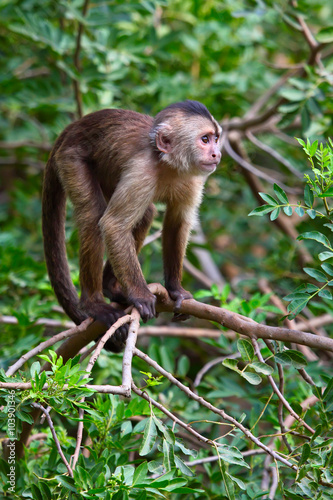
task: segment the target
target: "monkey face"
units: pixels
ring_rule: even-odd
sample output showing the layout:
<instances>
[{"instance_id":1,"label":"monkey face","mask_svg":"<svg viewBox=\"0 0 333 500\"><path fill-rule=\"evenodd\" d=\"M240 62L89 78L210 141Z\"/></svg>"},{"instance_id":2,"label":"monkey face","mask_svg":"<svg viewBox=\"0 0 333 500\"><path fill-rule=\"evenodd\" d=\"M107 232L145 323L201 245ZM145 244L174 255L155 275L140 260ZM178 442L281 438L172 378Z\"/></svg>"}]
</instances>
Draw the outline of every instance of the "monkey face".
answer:
<instances>
[{"instance_id":1,"label":"monkey face","mask_svg":"<svg viewBox=\"0 0 333 500\"><path fill-rule=\"evenodd\" d=\"M210 129L205 132L200 134L196 139L196 143L194 148L196 159L195 163L197 168L204 174L210 174L214 172L221 159L220 142L220 132Z\"/></svg>"}]
</instances>

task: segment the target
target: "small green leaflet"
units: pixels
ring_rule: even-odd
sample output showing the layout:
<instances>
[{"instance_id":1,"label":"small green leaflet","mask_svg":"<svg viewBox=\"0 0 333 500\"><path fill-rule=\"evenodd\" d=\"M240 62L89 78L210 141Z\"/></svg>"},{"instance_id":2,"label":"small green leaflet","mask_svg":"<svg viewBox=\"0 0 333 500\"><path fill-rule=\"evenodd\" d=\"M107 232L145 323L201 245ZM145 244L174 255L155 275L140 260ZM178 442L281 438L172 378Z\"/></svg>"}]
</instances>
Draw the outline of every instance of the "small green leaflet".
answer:
<instances>
[{"instance_id":1,"label":"small green leaflet","mask_svg":"<svg viewBox=\"0 0 333 500\"><path fill-rule=\"evenodd\" d=\"M280 210L279 206L278 208L274 209L271 214L270 216L270 220L273 221L277 219L279 215L281 210Z\"/></svg>"},{"instance_id":2,"label":"small green leaflet","mask_svg":"<svg viewBox=\"0 0 333 500\"><path fill-rule=\"evenodd\" d=\"M270 212L276 208L275 206L269 205L263 205L259 207L258 207L251 211L248 215L249 216L255 215L262 216Z\"/></svg>"},{"instance_id":3,"label":"small green leaflet","mask_svg":"<svg viewBox=\"0 0 333 500\"><path fill-rule=\"evenodd\" d=\"M325 251L327 252L321 252L318 256L321 261L327 260L328 259L332 257L333 257L333 252Z\"/></svg>"},{"instance_id":4,"label":"small green leaflet","mask_svg":"<svg viewBox=\"0 0 333 500\"><path fill-rule=\"evenodd\" d=\"M317 214L316 215L316 211L312 209L307 210L306 212L309 216L311 219L315 219Z\"/></svg>"},{"instance_id":5,"label":"small green leaflet","mask_svg":"<svg viewBox=\"0 0 333 500\"><path fill-rule=\"evenodd\" d=\"M276 354L274 357L276 362L277 362L283 365L289 365L291 364L294 368L299 369L303 368L307 366L307 361L304 355L298 351L290 349L285 351L281 353Z\"/></svg>"},{"instance_id":6,"label":"small green leaflet","mask_svg":"<svg viewBox=\"0 0 333 500\"><path fill-rule=\"evenodd\" d=\"M270 375L274 372L273 368L265 363L261 362L254 362L249 365L249 366L254 369L257 373L261 373L265 375Z\"/></svg>"},{"instance_id":7,"label":"small green leaflet","mask_svg":"<svg viewBox=\"0 0 333 500\"><path fill-rule=\"evenodd\" d=\"M315 279L319 282L326 282L328 281L326 275L322 272L318 270L311 268L303 268L304 272Z\"/></svg>"},{"instance_id":8,"label":"small green leaflet","mask_svg":"<svg viewBox=\"0 0 333 500\"><path fill-rule=\"evenodd\" d=\"M259 192L259 194L263 200L267 202L270 205L279 205L279 204L275 198L274 198L270 195L265 193Z\"/></svg>"},{"instance_id":9,"label":"small green leaflet","mask_svg":"<svg viewBox=\"0 0 333 500\"><path fill-rule=\"evenodd\" d=\"M285 192L281 187L276 184L274 184L274 191L278 199L283 203L289 204L289 201Z\"/></svg>"},{"instance_id":10,"label":"small green leaflet","mask_svg":"<svg viewBox=\"0 0 333 500\"><path fill-rule=\"evenodd\" d=\"M244 371L245 372L241 372L241 376L247 380L251 385L258 385L261 383L262 379L257 373L250 372Z\"/></svg>"},{"instance_id":11,"label":"small green leaflet","mask_svg":"<svg viewBox=\"0 0 333 500\"><path fill-rule=\"evenodd\" d=\"M310 231L312 232L307 232L300 234L297 238L297 240L311 239L316 241L322 244L327 248L331 250L333 250L329 240L328 239L325 235L320 232L316 231Z\"/></svg>"},{"instance_id":12,"label":"small green leaflet","mask_svg":"<svg viewBox=\"0 0 333 500\"><path fill-rule=\"evenodd\" d=\"M283 208L284 213L288 216L291 216L292 214L292 208L289 204L288 206L284 207Z\"/></svg>"},{"instance_id":13,"label":"small green leaflet","mask_svg":"<svg viewBox=\"0 0 333 500\"><path fill-rule=\"evenodd\" d=\"M311 208L313 207L314 199L313 191L312 190L309 185L310 184L306 184L304 191L304 198L305 204Z\"/></svg>"},{"instance_id":14,"label":"small green leaflet","mask_svg":"<svg viewBox=\"0 0 333 500\"><path fill-rule=\"evenodd\" d=\"M153 417L149 417L147 420L144 431L143 439L141 445L139 452L139 455L142 456L147 455L152 449L154 445L157 434L157 431L155 423Z\"/></svg>"},{"instance_id":15,"label":"small green leaflet","mask_svg":"<svg viewBox=\"0 0 333 500\"><path fill-rule=\"evenodd\" d=\"M254 355L254 349L252 345L248 340L244 339L240 339L237 343L237 347L244 361L249 362L253 361Z\"/></svg>"},{"instance_id":16,"label":"small green leaflet","mask_svg":"<svg viewBox=\"0 0 333 500\"><path fill-rule=\"evenodd\" d=\"M331 264L327 263L325 263L321 264L322 269L328 274L328 275L333 276L333 266Z\"/></svg>"}]
</instances>

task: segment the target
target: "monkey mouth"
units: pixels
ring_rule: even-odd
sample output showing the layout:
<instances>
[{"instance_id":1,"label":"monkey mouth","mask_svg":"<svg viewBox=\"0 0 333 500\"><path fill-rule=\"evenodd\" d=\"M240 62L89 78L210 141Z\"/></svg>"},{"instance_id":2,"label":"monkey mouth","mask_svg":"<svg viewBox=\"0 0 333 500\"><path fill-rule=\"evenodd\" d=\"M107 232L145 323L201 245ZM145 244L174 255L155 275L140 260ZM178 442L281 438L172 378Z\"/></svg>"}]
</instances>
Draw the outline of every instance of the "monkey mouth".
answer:
<instances>
[{"instance_id":1,"label":"monkey mouth","mask_svg":"<svg viewBox=\"0 0 333 500\"><path fill-rule=\"evenodd\" d=\"M200 167L203 171L211 173L215 170L218 164L219 163L215 162L213 163L205 163L200 165Z\"/></svg>"}]
</instances>

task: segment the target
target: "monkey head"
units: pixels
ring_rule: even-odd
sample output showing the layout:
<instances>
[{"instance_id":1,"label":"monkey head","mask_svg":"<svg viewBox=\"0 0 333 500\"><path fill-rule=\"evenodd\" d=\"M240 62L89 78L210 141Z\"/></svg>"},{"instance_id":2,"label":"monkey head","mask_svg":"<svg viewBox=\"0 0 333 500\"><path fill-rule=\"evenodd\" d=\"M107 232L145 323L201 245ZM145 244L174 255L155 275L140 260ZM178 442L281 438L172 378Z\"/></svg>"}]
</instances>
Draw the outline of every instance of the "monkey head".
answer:
<instances>
[{"instance_id":1,"label":"monkey head","mask_svg":"<svg viewBox=\"0 0 333 500\"><path fill-rule=\"evenodd\" d=\"M196 101L185 101L178 103L172 104L160 112L155 119L150 136L154 146L159 156L160 161L165 163L181 172L188 173L192 175L201 175L206 176L214 172L221 159L221 134L222 130L220 126L204 105Z\"/></svg>"}]
</instances>

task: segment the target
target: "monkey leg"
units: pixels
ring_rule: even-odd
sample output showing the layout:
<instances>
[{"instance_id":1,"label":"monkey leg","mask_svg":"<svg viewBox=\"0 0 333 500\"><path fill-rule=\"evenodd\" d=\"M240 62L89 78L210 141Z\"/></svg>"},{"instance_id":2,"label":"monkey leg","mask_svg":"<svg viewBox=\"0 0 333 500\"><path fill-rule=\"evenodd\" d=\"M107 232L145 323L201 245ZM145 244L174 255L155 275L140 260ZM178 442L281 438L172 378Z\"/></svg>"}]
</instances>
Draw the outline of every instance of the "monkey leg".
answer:
<instances>
[{"instance_id":1,"label":"monkey leg","mask_svg":"<svg viewBox=\"0 0 333 500\"><path fill-rule=\"evenodd\" d=\"M114 273L111 263L108 260L105 264L103 272L103 294L111 300L120 304L130 305L127 297ZM133 235L135 242L136 254L140 252L146 236L153 220L156 211L155 207L152 203L147 209L142 219L133 229Z\"/></svg>"}]
</instances>

